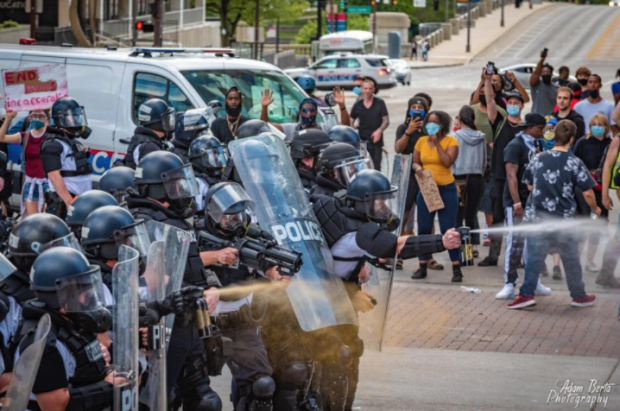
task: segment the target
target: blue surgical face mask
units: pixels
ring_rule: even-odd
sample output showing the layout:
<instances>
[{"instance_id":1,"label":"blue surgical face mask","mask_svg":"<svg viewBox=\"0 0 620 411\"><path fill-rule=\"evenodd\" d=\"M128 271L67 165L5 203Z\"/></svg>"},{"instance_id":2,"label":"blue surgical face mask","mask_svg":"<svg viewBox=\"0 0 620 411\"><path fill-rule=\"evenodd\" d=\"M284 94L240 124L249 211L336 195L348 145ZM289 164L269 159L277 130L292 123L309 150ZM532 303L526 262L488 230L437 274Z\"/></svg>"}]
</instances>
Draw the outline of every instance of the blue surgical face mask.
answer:
<instances>
[{"instance_id":1,"label":"blue surgical face mask","mask_svg":"<svg viewBox=\"0 0 620 411\"><path fill-rule=\"evenodd\" d=\"M594 137L598 138L599 139L603 138L605 135L605 126L595 125L590 128L590 129Z\"/></svg>"},{"instance_id":2,"label":"blue surgical face mask","mask_svg":"<svg viewBox=\"0 0 620 411\"><path fill-rule=\"evenodd\" d=\"M437 135L437 134L440 130L440 125L437 124L432 122L430 122L425 125L426 129L429 135Z\"/></svg>"},{"instance_id":3,"label":"blue surgical face mask","mask_svg":"<svg viewBox=\"0 0 620 411\"><path fill-rule=\"evenodd\" d=\"M410 118L412 118L415 116L421 117L419 118L422 120L424 120L425 116L425 110L422 110L410 109Z\"/></svg>"},{"instance_id":4,"label":"blue surgical face mask","mask_svg":"<svg viewBox=\"0 0 620 411\"><path fill-rule=\"evenodd\" d=\"M511 116L515 117L519 115L521 110L518 106L512 105L508 105L506 109L507 112L509 116Z\"/></svg>"},{"instance_id":5,"label":"blue surgical face mask","mask_svg":"<svg viewBox=\"0 0 620 411\"><path fill-rule=\"evenodd\" d=\"M359 86L355 86L352 91L357 95L361 95L362 91L360 87Z\"/></svg>"},{"instance_id":6,"label":"blue surgical face mask","mask_svg":"<svg viewBox=\"0 0 620 411\"><path fill-rule=\"evenodd\" d=\"M45 127L45 122L40 120L33 120L32 119L31 124L32 129L41 129Z\"/></svg>"}]
</instances>

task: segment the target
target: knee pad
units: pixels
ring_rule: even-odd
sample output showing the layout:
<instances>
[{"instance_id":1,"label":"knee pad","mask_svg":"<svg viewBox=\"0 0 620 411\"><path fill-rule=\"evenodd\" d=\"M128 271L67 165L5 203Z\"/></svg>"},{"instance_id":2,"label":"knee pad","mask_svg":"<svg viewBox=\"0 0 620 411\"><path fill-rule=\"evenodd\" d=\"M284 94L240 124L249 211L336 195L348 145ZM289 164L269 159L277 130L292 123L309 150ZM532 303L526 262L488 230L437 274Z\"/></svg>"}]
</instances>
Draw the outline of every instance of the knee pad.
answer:
<instances>
[{"instance_id":1,"label":"knee pad","mask_svg":"<svg viewBox=\"0 0 620 411\"><path fill-rule=\"evenodd\" d=\"M343 367L347 367L351 364L352 360L352 349L348 346L343 344L339 349L336 354L335 363L339 366Z\"/></svg>"},{"instance_id":2,"label":"knee pad","mask_svg":"<svg viewBox=\"0 0 620 411\"><path fill-rule=\"evenodd\" d=\"M294 389L301 387L308 378L308 368L306 364L300 362L296 362L291 364L280 372L278 380L279 380L281 386L285 386Z\"/></svg>"},{"instance_id":3,"label":"knee pad","mask_svg":"<svg viewBox=\"0 0 620 411\"><path fill-rule=\"evenodd\" d=\"M204 382L194 387L191 393L185 392L183 396L183 409L189 409L199 411L222 411L222 402L218 394L212 389L207 381Z\"/></svg>"},{"instance_id":4,"label":"knee pad","mask_svg":"<svg viewBox=\"0 0 620 411\"><path fill-rule=\"evenodd\" d=\"M207 397L203 397L200 401L194 401L192 405L186 409L190 409L198 411L222 411L222 402L219 396L214 392L212 393L214 394ZM185 409L185 403L183 409Z\"/></svg>"},{"instance_id":5,"label":"knee pad","mask_svg":"<svg viewBox=\"0 0 620 411\"><path fill-rule=\"evenodd\" d=\"M275 382L272 377L268 376L264 376L255 381L252 386L252 392L255 397L262 398L271 398L275 391L276 387Z\"/></svg>"},{"instance_id":6,"label":"knee pad","mask_svg":"<svg viewBox=\"0 0 620 411\"><path fill-rule=\"evenodd\" d=\"M357 337L356 337L349 347L351 351L351 355L354 357L359 358L363 355L364 351L364 342L361 338Z\"/></svg>"}]
</instances>

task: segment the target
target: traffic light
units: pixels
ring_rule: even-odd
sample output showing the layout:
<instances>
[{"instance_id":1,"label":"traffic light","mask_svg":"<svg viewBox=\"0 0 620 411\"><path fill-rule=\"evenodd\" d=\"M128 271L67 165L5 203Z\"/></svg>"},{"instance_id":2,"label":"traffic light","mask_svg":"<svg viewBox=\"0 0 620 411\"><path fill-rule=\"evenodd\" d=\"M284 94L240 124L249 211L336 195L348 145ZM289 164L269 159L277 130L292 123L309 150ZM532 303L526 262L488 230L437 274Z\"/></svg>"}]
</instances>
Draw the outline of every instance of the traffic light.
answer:
<instances>
[{"instance_id":1,"label":"traffic light","mask_svg":"<svg viewBox=\"0 0 620 411\"><path fill-rule=\"evenodd\" d=\"M433 0L433 5L434 11L438 11L439 9L439 0Z\"/></svg>"},{"instance_id":2,"label":"traffic light","mask_svg":"<svg viewBox=\"0 0 620 411\"><path fill-rule=\"evenodd\" d=\"M144 33L150 33L154 32L154 26L152 23L148 23L141 20L137 20L135 24L135 28L137 31L141 31Z\"/></svg>"}]
</instances>

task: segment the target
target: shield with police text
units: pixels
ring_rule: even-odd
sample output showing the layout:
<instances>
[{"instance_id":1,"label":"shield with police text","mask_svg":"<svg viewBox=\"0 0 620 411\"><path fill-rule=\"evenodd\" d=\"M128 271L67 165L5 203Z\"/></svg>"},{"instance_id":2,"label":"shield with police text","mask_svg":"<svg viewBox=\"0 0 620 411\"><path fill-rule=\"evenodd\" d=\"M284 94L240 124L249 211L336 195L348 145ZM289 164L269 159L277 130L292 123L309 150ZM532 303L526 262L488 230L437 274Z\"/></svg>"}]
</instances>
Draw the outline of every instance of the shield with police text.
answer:
<instances>
[{"instance_id":1,"label":"shield with police text","mask_svg":"<svg viewBox=\"0 0 620 411\"><path fill-rule=\"evenodd\" d=\"M124 378L125 382L114 387L114 411L138 411L139 335L139 329L138 325L139 309L138 281L139 275L139 252L135 249L124 245L119 248L118 261L112 272L112 289L115 302L113 308L113 356L112 369L116 377Z\"/></svg>"},{"instance_id":2,"label":"shield with police text","mask_svg":"<svg viewBox=\"0 0 620 411\"><path fill-rule=\"evenodd\" d=\"M269 136L262 136L233 141L229 145L229 150L248 196L256 202L255 214L260 227L270 232L281 246L301 253L303 262L300 271L294 275L286 291L300 326L305 331L311 331L342 324L356 324L357 320L352 306L341 280L334 272L332 256L323 237L320 226L312 210L300 180L283 141Z\"/></svg>"},{"instance_id":3,"label":"shield with police text","mask_svg":"<svg viewBox=\"0 0 620 411\"><path fill-rule=\"evenodd\" d=\"M151 411L163 411L167 409L166 366L166 328L164 318L149 326L146 334L148 357L147 371L148 375L146 384L140 391L140 401L141 405ZM147 261L147 265L140 286L140 298L145 302L162 301L166 296L167 280L164 261L165 241L153 241L150 246Z\"/></svg>"},{"instance_id":4,"label":"shield with police text","mask_svg":"<svg viewBox=\"0 0 620 411\"><path fill-rule=\"evenodd\" d=\"M34 338L34 342L21 353L14 367L6 394L2 404L2 410L21 411L28 409L28 404L34 383L36 378L48 335L50 331L51 323L50 315L46 314L39 320Z\"/></svg>"},{"instance_id":5,"label":"shield with police text","mask_svg":"<svg viewBox=\"0 0 620 411\"><path fill-rule=\"evenodd\" d=\"M364 292L370 295L376 304L372 310L360 314L360 334L365 343L365 346L371 349L380 350L386 325L396 260L396 255L386 269L368 265L371 273L369 280L362 288ZM399 223L394 233L400 235L404 215L407 192L411 175L412 159L410 155L397 154L394 158L391 185L398 188L392 211L393 215L398 218Z\"/></svg>"}]
</instances>

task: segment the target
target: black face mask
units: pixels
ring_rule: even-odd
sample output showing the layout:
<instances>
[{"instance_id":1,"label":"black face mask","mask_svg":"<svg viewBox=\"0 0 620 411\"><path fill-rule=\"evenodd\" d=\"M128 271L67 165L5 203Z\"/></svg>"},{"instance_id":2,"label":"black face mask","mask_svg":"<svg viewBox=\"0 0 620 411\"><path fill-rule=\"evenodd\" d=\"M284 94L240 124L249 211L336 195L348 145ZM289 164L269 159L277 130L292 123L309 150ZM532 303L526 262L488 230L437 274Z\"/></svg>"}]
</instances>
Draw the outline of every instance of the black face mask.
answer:
<instances>
[{"instance_id":1,"label":"black face mask","mask_svg":"<svg viewBox=\"0 0 620 411\"><path fill-rule=\"evenodd\" d=\"M583 79L578 79L578 83L583 86L586 86L588 81L587 77L586 79L581 78Z\"/></svg>"},{"instance_id":2,"label":"black face mask","mask_svg":"<svg viewBox=\"0 0 620 411\"><path fill-rule=\"evenodd\" d=\"M238 117L240 115L241 111L241 105L240 105L236 107L232 107L227 104L226 105L226 113L230 116L234 118Z\"/></svg>"},{"instance_id":3,"label":"black face mask","mask_svg":"<svg viewBox=\"0 0 620 411\"><path fill-rule=\"evenodd\" d=\"M91 311L67 313L67 317L74 323L77 328L83 330L98 334L108 332L112 327L112 315L108 309L101 307L100 309Z\"/></svg>"},{"instance_id":4,"label":"black face mask","mask_svg":"<svg viewBox=\"0 0 620 411\"><path fill-rule=\"evenodd\" d=\"M542 75L541 77L544 84L551 84L551 75Z\"/></svg>"},{"instance_id":5,"label":"black face mask","mask_svg":"<svg viewBox=\"0 0 620 411\"><path fill-rule=\"evenodd\" d=\"M598 90L589 90L589 97L594 98L592 99L597 99L600 95L600 91Z\"/></svg>"},{"instance_id":6,"label":"black face mask","mask_svg":"<svg viewBox=\"0 0 620 411\"><path fill-rule=\"evenodd\" d=\"M486 106L487 104L486 96L484 94L480 94L479 97L480 104L483 106Z\"/></svg>"}]
</instances>

